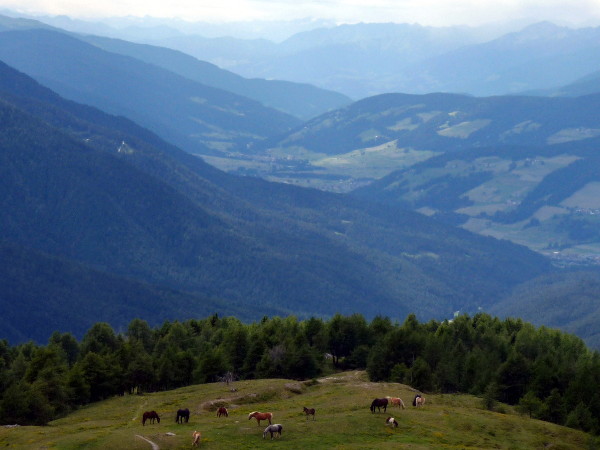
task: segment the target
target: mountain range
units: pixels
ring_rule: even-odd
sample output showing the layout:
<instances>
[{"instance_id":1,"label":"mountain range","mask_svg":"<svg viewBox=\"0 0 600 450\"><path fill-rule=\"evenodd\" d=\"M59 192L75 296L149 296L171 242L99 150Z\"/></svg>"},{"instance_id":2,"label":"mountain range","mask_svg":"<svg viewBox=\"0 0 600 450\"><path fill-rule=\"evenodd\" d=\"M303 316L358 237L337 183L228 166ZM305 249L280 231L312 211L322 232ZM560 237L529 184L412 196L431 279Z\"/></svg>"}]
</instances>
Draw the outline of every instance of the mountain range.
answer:
<instances>
[{"instance_id":1,"label":"mountain range","mask_svg":"<svg viewBox=\"0 0 600 450\"><path fill-rule=\"evenodd\" d=\"M207 38L196 36L173 36L155 39L147 38L145 42L180 50L247 77L275 78L307 83L340 92L356 100L373 95L395 92L422 94L434 92L464 93L481 96L515 94L525 91L554 88L570 83L600 69L598 61L600 28L573 29L542 21L499 36L478 28L453 27L439 28L407 24L357 24L315 29L299 33L279 43L262 40L244 40L229 38Z\"/></svg>"}]
</instances>

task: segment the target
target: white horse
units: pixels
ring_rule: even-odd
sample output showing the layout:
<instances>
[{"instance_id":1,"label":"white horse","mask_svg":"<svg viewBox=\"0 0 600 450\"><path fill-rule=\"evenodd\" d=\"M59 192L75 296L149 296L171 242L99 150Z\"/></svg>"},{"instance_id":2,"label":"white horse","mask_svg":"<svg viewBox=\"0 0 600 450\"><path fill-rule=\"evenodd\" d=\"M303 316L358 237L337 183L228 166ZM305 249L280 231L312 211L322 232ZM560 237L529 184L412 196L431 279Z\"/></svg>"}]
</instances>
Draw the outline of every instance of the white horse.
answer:
<instances>
[{"instance_id":1,"label":"white horse","mask_svg":"<svg viewBox=\"0 0 600 450\"><path fill-rule=\"evenodd\" d=\"M271 436L271 441L273 438L274 433L277 437L281 437L282 428L283 428L281 424L273 424L266 427L263 433L263 438L264 440L268 432Z\"/></svg>"}]
</instances>

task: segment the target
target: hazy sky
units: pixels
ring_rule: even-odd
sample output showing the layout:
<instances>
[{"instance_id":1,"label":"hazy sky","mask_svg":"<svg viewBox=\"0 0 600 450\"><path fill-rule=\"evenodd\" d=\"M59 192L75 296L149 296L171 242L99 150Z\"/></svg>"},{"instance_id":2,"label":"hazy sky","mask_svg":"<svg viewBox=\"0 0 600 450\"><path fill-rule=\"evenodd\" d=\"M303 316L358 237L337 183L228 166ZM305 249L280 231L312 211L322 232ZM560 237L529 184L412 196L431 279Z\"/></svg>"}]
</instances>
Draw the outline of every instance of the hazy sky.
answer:
<instances>
[{"instance_id":1,"label":"hazy sky","mask_svg":"<svg viewBox=\"0 0 600 450\"><path fill-rule=\"evenodd\" d=\"M311 17L329 19L344 23L367 22L388 22L417 23L436 26L462 24L473 25L519 19L548 20L563 24L580 25L600 25L600 0L166 0L0 0L0 7L30 14L66 15L81 18L125 16L146 16L170 18L176 17L192 21L288 20Z\"/></svg>"}]
</instances>

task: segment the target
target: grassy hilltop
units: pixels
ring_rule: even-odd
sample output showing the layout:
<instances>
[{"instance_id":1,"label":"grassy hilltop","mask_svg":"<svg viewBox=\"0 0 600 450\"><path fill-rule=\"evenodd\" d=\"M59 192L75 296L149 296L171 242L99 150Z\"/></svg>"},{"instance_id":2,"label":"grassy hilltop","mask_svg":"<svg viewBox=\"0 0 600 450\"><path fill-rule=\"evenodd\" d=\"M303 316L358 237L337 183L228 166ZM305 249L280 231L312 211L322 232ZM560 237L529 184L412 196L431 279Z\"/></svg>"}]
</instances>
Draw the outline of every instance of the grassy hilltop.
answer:
<instances>
[{"instance_id":1,"label":"grassy hilltop","mask_svg":"<svg viewBox=\"0 0 600 450\"><path fill-rule=\"evenodd\" d=\"M504 413L482 410L481 399L467 395L426 395L427 402L424 408L416 409L410 405L415 391L408 386L394 383L371 383L364 372L348 372L319 379L317 383L304 383L279 379L244 381L233 383L238 391L232 392L222 383L198 385L167 392L118 397L86 407L45 427L0 428L0 448L49 448L72 449L79 448L148 449L152 447L143 437L155 443L162 449L191 448L191 435L194 430L202 431L202 448L250 449L271 446L281 448L490 448L514 449L535 448L569 449L593 448L592 438L585 433L518 415L509 407L501 405ZM255 410L274 412L274 422L284 426L281 439L270 441L261 439L265 421L259 427L254 419L248 420L248 413ZM368 406L374 397L401 396L407 406L405 410L388 407L388 413L371 413ZM141 425L142 412L155 409L161 417L161 424ZM191 410L190 422L182 425L175 423L175 411L185 406ZM303 406L316 408L316 421L306 420L302 410ZM215 411L219 405L228 406L229 418L217 418ZM384 424L389 414L397 419L399 427L394 430Z\"/></svg>"}]
</instances>

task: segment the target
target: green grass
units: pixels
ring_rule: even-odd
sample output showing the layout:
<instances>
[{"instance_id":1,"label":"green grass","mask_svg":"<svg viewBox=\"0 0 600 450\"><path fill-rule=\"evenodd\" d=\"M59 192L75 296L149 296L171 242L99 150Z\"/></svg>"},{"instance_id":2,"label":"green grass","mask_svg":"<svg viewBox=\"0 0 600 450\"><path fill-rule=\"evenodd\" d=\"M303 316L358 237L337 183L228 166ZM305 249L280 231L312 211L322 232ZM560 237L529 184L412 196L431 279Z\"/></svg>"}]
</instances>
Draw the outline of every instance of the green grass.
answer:
<instances>
[{"instance_id":1,"label":"green grass","mask_svg":"<svg viewBox=\"0 0 600 450\"><path fill-rule=\"evenodd\" d=\"M537 448L570 449L587 448L592 438L584 433L518 415L509 407L503 406L508 412L504 414L482 410L480 399L467 395L426 395L427 404L419 410L409 405L415 391L407 386L393 383L369 383L364 372L348 372L321 379L315 385L301 384L300 393L296 382L285 380L264 380L235 382L236 392L232 392L223 384L204 384L167 392L119 397L86 407L45 427L0 428L0 447L12 448L111 449L151 449L150 444L136 436L142 436L154 442L162 449L190 448L192 431L202 431L202 448L246 449L271 447L295 449L327 448L331 449L398 448L428 449L433 448L488 448L511 449ZM274 412L274 422L284 425L282 438L272 441L262 439L262 432L266 424L247 419L248 413L255 410ZM394 408L373 415L369 410L371 399L387 395L402 397L407 407L404 411ZM142 412L155 409L162 419L160 424L141 426ZM180 425L175 423L175 411L182 406L191 410L190 423ZM214 400L228 404L230 418L216 418ZM302 410L303 406L316 408L316 421L306 420ZM397 430L386 426L385 417L393 415L399 423Z\"/></svg>"}]
</instances>

